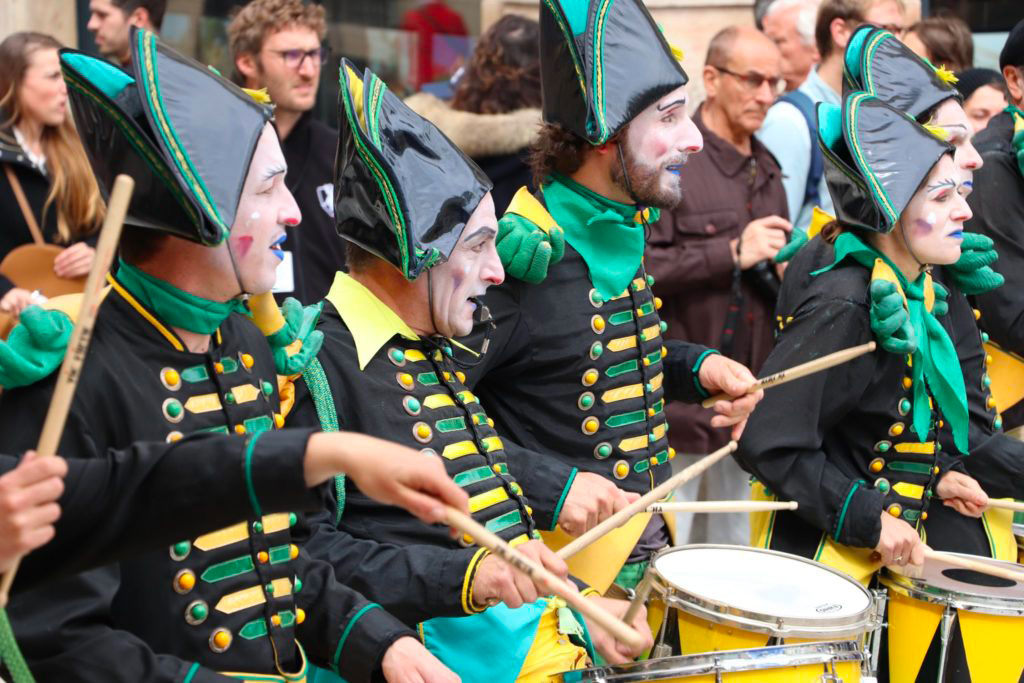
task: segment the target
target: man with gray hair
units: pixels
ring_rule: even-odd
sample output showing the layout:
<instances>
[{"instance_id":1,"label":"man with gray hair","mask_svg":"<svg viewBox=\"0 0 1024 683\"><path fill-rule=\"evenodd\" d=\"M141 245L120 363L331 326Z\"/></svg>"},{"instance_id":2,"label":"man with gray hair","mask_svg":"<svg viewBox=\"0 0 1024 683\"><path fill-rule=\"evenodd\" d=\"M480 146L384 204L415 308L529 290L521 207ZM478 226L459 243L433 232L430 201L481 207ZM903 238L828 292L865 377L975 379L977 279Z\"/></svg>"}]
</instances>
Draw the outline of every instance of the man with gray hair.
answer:
<instances>
[{"instance_id":1,"label":"man with gray hair","mask_svg":"<svg viewBox=\"0 0 1024 683\"><path fill-rule=\"evenodd\" d=\"M793 91L801 85L820 58L815 42L815 22L820 0L774 0L766 9L762 22L764 27L763 32L774 41L782 56L782 75L786 82L786 92Z\"/></svg>"}]
</instances>

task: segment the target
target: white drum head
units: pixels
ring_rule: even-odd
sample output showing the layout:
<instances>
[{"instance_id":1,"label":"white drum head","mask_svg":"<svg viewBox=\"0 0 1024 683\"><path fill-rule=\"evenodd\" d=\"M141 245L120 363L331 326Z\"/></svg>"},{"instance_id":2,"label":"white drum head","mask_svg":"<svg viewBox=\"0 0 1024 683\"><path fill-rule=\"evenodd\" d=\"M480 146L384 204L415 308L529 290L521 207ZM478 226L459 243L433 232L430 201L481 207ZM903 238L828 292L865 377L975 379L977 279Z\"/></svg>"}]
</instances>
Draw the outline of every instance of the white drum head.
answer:
<instances>
[{"instance_id":1,"label":"white drum head","mask_svg":"<svg viewBox=\"0 0 1024 683\"><path fill-rule=\"evenodd\" d=\"M680 593L677 598L684 603L690 600L706 608L713 606L726 606L729 613L789 621L809 626L819 622L824 626L866 618L872 606L872 599L868 592L855 580L818 563L791 555L760 549L735 546L697 545L670 549L658 554L652 563L661 577Z\"/></svg>"}]
</instances>

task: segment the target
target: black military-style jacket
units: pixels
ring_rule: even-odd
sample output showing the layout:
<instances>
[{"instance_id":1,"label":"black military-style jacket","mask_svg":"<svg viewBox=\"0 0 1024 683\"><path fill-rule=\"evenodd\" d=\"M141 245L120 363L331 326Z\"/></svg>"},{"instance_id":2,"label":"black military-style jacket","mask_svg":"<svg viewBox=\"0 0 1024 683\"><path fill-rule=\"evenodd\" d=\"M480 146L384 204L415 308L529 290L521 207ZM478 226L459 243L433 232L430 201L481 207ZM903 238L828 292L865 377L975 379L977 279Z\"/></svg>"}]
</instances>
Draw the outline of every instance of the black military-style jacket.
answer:
<instances>
[{"instance_id":1,"label":"black military-style jacket","mask_svg":"<svg viewBox=\"0 0 1024 683\"><path fill-rule=\"evenodd\" d=\"M563 259L550 267L546 279L538 285L511 279L489 289L484 299L497 326L492 334L479 329L467 345L479 350L484 333L491 337L481 364L469 370L471 386L477 391L495 421L498 432L545 456L522 462L511 460L517 477L534 468L540 459L568 489L576 470L600 473L628 491L646 492L670 476L669 461L675 454L666 437L665 400L695 402L708 395L696 380L695 369L710 350L700 346L678 342L666 343L662 336L666 326L657 313L661 303L651 290L655 280L641 267L626 291L606 302L592 286L586 264L579 254L567 243Z\"/></svg>"},{"instance_id":2,"label":"black military-style jacket","mask_svg":"<svg viewBox=\"0 0 1024 683\"><path fill-rule=\"evenodd\" d=\"M369 434L440 456L450 477L469 494L472 518L513 545L536 537L530 488L511 472L509 462L521 449L499 437L475 394L466 387L464 371L451 360L451 346L395 335L373 352L364 368L360 369L356 336L331 302L325 302L318 328L326 337L318 358L323 374L310 367L296 384L295 404L288 417L288 425L318 425ZM471 600L472 579L483 552L466 538L452 539L443 525L426 525L402 509L371 501L351 480L345 480L327 503L306 545L314 557L334 564L338 579L362 592L410 624L441 616L460 616L480 611ZM354 286L363 296L373 296L359 284ZM330 395L330 406L322 400Z\"/></svg>"},{"instance_id":3,"label":"black military-style jacket","mask_svg":"<svg viewBox=\"0 0 1024 683\"><path fill-rule=\"evenodd\" d=\"M913 385L909 357L879 350L828 370L771 389L748 421L737 455L743 466L781 499L799 501L799 510L775 513L770 548L813 557L824 533L844 545L864 547L877 546L883 510L916 526L930 514L935 483L950 469L964 470L962 460L942 445L949 427L934 409L930 432L920 440L911 427ZM875 339L870 327L869 271L851 260L813 278L809 273L833 262L832 247L816 238L799 252L787 270L777 309L779 328L776 346L762 370L768 374Z\"/></svg>"},{"instance_id":4,"label":"black military-style jacket","mask_svg":"<svg viewBox=\"0 0 1024 683\"><path fill-rule=\"evenodd\" d=\"M250 513L249 480L266 511L315 510L321 500L317 492L306 487L303 457L311 430L301 429L276 432L272 449L269 439L247 457L251 477L245 477L247 442L243 437L195 434L173 442L138 442L123 450L112 450L102 459L70 459L59 504L62 512L53 539L24 558L12 590L17 591L103 564L218 529ZM0 455L0 475L14 469L20 460L14 456ZM201 491L217 490L217 495L180 495L184 488Z\"/></svg>"},{"instance_id":5,"label":"black military-style jacket","mask_svg":"<svg viewBox=\"0 0 1024 683\"><path fill-rule=\"evenodd\" d=\"M119 566L95 571L22 593L11 602L10 614L26 657L41 680L133 681L227 680L216 671L276 674L280 668L293 674L304 666L297 638L311 661L322 665L337 664L350 680L370 680L390 642L410 632L381 609L371 609L365 599L337 583L327 564L310 561L290 537L296 514L264 514L258 490L252 486L248 517L224 529L193 538L181 538L168 547L122 562ZM261 332L245 317L233 314L220 326L207 353L190 353L175 334L117 284L101 305L88 355L59 451L64 457L98 457L139 440L175 440L190 432L236 433L246 439L247 460L264 448L280 447L274 428L281 425L274 362ZM4 393L0 405L0 432L3 450L17 452L34 443L54 384L53 377L32 386ZM218 497L218 489L196 490L182 483L177 497Z\"/></svg>"}]
</instances>

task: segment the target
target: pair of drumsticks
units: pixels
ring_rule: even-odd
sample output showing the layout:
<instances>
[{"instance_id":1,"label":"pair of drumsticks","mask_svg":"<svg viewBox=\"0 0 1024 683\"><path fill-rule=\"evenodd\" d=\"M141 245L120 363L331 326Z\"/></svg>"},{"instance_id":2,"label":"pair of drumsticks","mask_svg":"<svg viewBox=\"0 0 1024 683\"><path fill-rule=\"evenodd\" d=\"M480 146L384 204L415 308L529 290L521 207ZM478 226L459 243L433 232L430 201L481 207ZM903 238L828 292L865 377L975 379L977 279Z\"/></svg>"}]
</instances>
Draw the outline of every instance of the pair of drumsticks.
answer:
<instances>
[{"instance_id":1,"label":"pair of drumsticks","mask_svg":"<svg viewBox=\"0 0 1024 683\"><path fill-rule=\"evenodd\" d=\"M115 181L97 246L94 262L87 279L80 314L75 325L46 417L37 450L39 456L55 455L90 341L105 276L114 256L134 185L130 177L120 174ZM645 640L640 634L625 622L580 595L573 586L517 551L463 512L447 506L447 524L466 534L533 580L548 592L563 599L596 625L606 630L621 642L639 648ZM713 465L736 450L737 443L731 443L694 463L562 548L558 553L563 558L570 557L638 513L680 510L680 506L669 503L657 503L677 487L698 476ZM747 393L782 384L848 361L875 349L875 342L837 352L761 379L752 385ZM713 503L689 504L690 509L708 512L765 509L795 509L796 503L738 501L734 503L718 501ZM4 607L18 568L16 563L0 582L0 608ZM963 566L995 575L1008 571L953 556ZM715 395L702 403L708 408L719 400L730 400L728 395ZM1024 580L1024 574L1014 573L1014 580ZM950 556L943 554L943 558L950 562ZM929 549L930 557L937 555Z\"/></svg>"}]
</instances>

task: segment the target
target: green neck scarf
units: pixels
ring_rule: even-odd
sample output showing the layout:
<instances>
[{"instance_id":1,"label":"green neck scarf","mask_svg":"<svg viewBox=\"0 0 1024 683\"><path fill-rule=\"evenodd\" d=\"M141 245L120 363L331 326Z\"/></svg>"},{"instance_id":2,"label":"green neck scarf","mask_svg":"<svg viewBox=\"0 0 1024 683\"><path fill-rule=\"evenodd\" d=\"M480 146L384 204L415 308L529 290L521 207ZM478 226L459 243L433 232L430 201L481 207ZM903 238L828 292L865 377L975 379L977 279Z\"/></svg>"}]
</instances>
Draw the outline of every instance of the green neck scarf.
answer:
<instances>
[{"instance_id":1,"label":"green neck scarf","mask_svg":"<svg viewBox=\"0 0 1024 683\"><path fill-rule=\"evenodd\" d=\"M1013 120L1014 126L1011 144L1015 153L1019 171L1024 177L1024 111L1013 105L1009 105L1003 110L1010 114Z\"/></svg>"},{"instance_id":2,"label":"green neck scarf","mask_svg":"<svg viewBox=\"0 0 1024 683\"><path fill-rule=\"evenodd\" d=\"M849 257L872 272L879 258L894 272L905 295L910 320L919 343L912 354L913 404L912 427L920 440L927 439L931 426L932 411L929 403L928 388L935 398L944 417L951 427L956 447L964 454L968 454L968 415L965 385L959 360L952 342L942 325L925 305L925 286L934 286L927 274L923 272L914 282L909 282L899 269L884 255L850 232L842 232L835 242L835 261L829 266L814 272L813 276L828 271Z\"/></svg>"},{"instance_id":3,"label":"green neck scarf","mask_svg":"<svg viewBox=\"0 0 1024 683\"><path fill-rule=\"evenodd\" d=\"M601 196L565 176L556 174L542 188L546 207L553 218L564 231L566 240L582 257L587 264L592 284L605 301L623 293L636 274L642 262L645 242L644 227L640 220L637 206L620 203ZM658 219L658 210L651 208L647 220L652 223Z\"/></svg>"},{"instance_id":4,"label":"green neck scarf","mask_svg":"<svg viewBox=\"0 0 1024 683\"><path fill-rule=\"evenodd\" d=\"M232 299L226 302L213 301L190 294L144 272L120 260L116 280L145 306L156 314L160 321L168 325L198 334L213 334L231 313L249 314L245 303L238 299Z\"/></svg>"}]
</instances>

